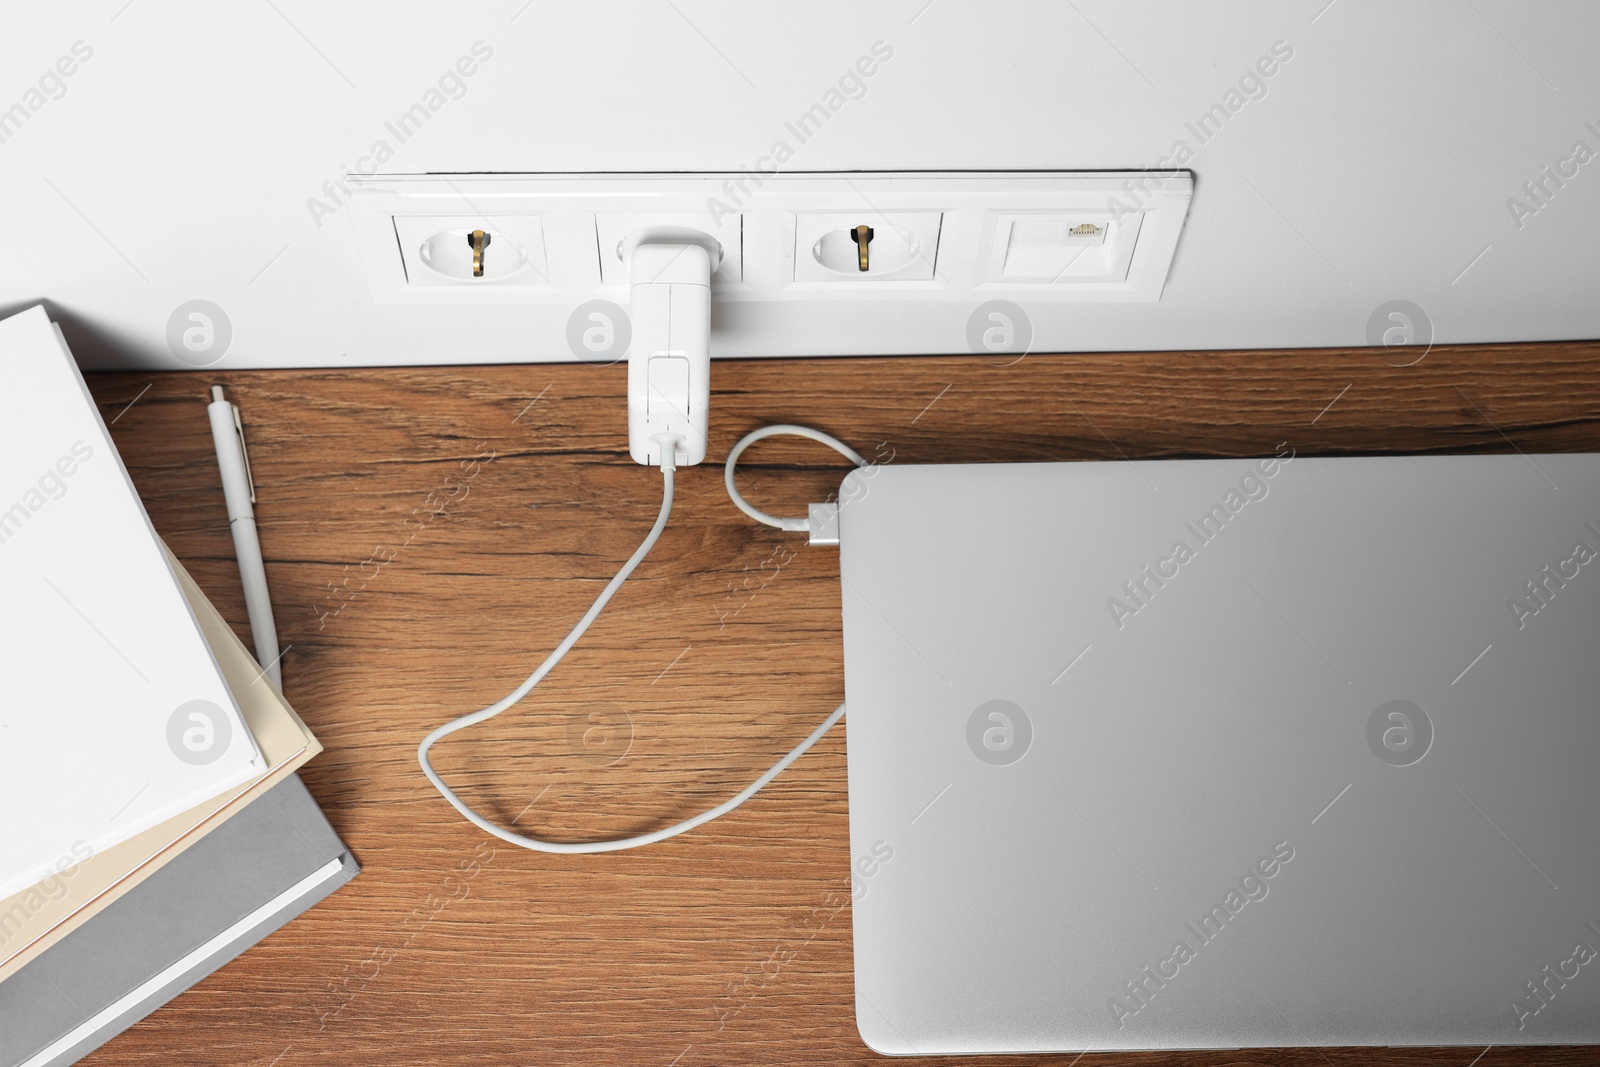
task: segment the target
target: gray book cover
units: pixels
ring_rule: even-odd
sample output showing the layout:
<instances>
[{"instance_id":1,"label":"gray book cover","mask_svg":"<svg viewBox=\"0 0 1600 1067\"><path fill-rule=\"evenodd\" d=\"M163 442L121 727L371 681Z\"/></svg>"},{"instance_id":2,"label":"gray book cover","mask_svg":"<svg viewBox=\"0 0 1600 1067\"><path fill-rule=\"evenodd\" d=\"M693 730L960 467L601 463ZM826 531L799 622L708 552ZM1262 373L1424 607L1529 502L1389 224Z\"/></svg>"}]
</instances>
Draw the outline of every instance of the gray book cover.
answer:
<instances>
[{"instance_id":1,"label":"gray book cover","mask_svg":"<svg viewBox=\"0 0 1600 1067\"><path fill-rule=\"evenodd\" d=\"M0 1067L61 1067L85 1056L314 905L358 873L359 868L296 774L291 775L0 985Z\"/></svg>"}]
</instances>

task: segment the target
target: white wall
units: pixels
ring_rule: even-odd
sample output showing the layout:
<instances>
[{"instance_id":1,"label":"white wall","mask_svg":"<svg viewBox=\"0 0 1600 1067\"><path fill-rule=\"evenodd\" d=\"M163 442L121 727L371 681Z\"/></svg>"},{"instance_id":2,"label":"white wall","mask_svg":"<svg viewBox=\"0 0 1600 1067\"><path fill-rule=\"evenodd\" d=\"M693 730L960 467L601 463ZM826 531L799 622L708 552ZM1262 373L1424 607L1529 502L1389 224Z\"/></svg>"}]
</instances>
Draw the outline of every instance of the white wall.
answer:
<instances>
[{"instance_id":1,"label":"white wall","mask_svg":"<svg viewBox=\"0 0 1600 1067\"><path fill-rule=\"evenodd\" d=\"M566 358L561 316L488 316L479 339L457 351L440 339L463 337L459 310L374 305L345 212L315 222L307 204L479 40L494 53L436 115L382 167L383 172L729 170L754 161L877 40L894 56L794 159L792 169L1105 169L1153 166L1180 140L1199 146L1184 124L1218 101L1279 40L1294 54L1188 165L1197 173L1196 199L1161 302L1042 306L1034 328L1050 347L1078 350L1362 344L1372 310L1396 297L1421 305L1442 342L1600 337L1600 158L1579 167L1536 213L1515 220L1507 202L1581 143L1600 154L1600 5L1576 2L1177 2L912 0L759 5L721 0L641 0L635 3L327 4L304 0L218 4L108 0L12 8L0 39L0 105L42 103L0 146L5 252L0 258L0 313L47 299L85 364L179 367L164 341L168 316L187 299L208 298L226 310L235 337L220 366L275 366ZM717 355L784 353L782 310L742 304L718 324ZM94 50L54 97L25 95L77 41ZM860 352L903 351L892 325L862 335ZM964 351L963 318L950 318L948 340L925 350Z\"/></svg>"}]
</instances>

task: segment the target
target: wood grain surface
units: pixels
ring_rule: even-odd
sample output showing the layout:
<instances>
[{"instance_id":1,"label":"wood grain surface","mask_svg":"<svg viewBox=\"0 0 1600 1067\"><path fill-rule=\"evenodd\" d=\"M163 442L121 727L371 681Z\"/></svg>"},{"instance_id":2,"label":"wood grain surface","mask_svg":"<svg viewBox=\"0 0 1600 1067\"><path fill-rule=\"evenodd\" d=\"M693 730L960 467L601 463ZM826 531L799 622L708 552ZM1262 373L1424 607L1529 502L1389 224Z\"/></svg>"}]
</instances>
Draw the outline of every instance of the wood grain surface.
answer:
<instances>
[{"instance_id":1,"label":"wood grain surface","mask_svg":"<svg viewBox=\"0 0 1600 1067\"><path fill-rule=\"evenodd\" d=\"M95 1065L300 1065L837 1064L877 1061L854 1027L844 731L839 727L752 802L698 831L643 850L588 856L539 855L501 845L459 818L422 778L415 745L433 726L502 697L557 643L643 536L659 508L660 477L627 459L623 366L531 365L433 369L96 375L90 385L157 528L248 643L245 614L205 412L207 386L222 382L242 409L259 498L257 516L283 644L286 695L327 747L302 776L365 869L354 882L85 1061ZM1600 343L1435 348L1412 366L1378 350L1034 355L1004 366L979 357L734 361L714 365L712 458L752 427L779 420L815 424L890 463L1267 455L1287 440L1299 453L1600 450ZM837 553L747 521L725 497L720 461L681 473L677 509L657 548L574 652L520 707L435 749L440 769L479 810L531 833L569 840L647 831L719 803L757 776L842 701ZM1047 1064L1417 1064L1489 1067L1600 1062L1600 1049L1301 1049L1034 1057ZM756 502L786 513L827 495L843 472L831 453L803 442L768 441L751 449L741 482ZM1012 1057L928 1062L1015 1064Z\"/></svg>"}]
</instances>

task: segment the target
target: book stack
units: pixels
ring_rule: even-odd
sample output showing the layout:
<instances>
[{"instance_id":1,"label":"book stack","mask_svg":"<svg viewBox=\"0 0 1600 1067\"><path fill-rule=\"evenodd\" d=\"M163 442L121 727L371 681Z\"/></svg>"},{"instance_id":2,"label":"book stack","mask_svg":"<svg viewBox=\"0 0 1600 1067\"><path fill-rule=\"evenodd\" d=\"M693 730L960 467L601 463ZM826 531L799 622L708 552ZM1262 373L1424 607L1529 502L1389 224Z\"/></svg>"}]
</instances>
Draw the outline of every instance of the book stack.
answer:
<instances>
[{"instance_id":1,"label":"book stack","mask_svg":"<svg viewBox=\"0 0 1600 1067\"><path fill-rule=\"evenodd\" d=\"M0 679L0 1028L0 1067L70 1064L181 992L352 878L359 869L294 774L321 746L156 534L62 337L41 307L0 321Z\"/></svg>"}]
</instances>

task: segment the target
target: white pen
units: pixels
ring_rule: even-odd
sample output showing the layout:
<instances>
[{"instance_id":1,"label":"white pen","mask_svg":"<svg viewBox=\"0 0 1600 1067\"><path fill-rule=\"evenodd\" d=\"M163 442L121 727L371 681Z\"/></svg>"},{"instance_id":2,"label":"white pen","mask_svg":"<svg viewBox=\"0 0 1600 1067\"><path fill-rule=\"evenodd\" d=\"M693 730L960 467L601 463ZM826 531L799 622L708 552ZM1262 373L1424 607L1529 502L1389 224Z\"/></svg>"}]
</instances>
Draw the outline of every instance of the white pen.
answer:
<instances>
[{"instance_id":1,"label":"white pen","mask_svg":"<svg viewBox=\"0 0 1600 1067\"><path fill-rule=\"evenodd\" d=\"M263 561L253 513L255 491L237 407L225 399L222 386L213 386L208 411L234 544L257 658L276 687L282 691L280 654Z\"/></svg>"}]
</instances>

